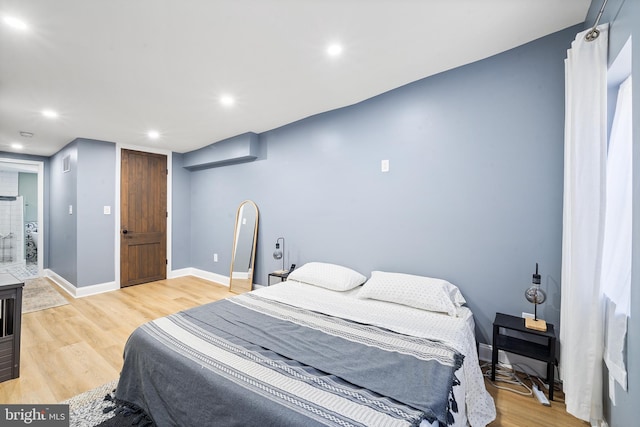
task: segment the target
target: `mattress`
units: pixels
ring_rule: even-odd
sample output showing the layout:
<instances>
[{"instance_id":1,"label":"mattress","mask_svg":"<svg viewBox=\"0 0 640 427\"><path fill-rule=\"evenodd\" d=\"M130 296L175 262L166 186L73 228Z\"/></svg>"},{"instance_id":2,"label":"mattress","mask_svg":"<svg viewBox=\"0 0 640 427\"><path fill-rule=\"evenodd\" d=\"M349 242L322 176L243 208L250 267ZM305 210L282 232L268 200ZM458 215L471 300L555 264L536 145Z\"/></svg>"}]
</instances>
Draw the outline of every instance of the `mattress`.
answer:
<instances>
[{"instance_id":1,"label":"mattress","mask_svg":"<svg viewBox=\"0 0 640 427\"><path fill-rule=\"evenodd\" d=\"M116 393L120 402L142 410L159 425L306 425L462 425L483 426L495 419L495 406L485 388L475 349L473 315L463 306L454 317L385 302L358 298L359 288L345 292L337 292L289 280L280 284L155 320L135 330L126 345L124 365Z\"/></svg>"}]
</instances>

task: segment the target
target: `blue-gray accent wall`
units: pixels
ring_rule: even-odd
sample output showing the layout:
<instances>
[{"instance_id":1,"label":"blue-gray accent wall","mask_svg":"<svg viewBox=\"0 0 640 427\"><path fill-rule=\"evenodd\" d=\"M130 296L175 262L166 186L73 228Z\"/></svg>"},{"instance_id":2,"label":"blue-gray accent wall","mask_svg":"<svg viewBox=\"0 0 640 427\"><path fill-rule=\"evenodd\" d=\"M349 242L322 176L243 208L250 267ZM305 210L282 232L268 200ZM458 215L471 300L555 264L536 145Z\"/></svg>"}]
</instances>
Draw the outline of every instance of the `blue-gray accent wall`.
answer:
<instances>
[{"instance_id":1,"label":"blue-gray accent wall","mask_svg":"<svg viewBox=\"0 0 640 427\"><path fill-rule=\"evenodd\" d=\"M256 133L250 132L233 137L218 142L184 154L183 163L183 167L192 170L197 170L252 161L256 159L259 151L258 147L259 137Z\"/></svg>"},{"instance_id":2,"label":"blue-gray accent wall","mask_svg":"<svg viewBox=\"0 0 640 427\"><path fill-rule=\"evenodd\" d=\"M115 218L116 148L113 143L101 141L83 139L78 142L78 150L77 211L76 215L77 221L78 270L77 287L113 282L115 278ZM110 206L111 214L104 214L104 206Z\"/></svg>"},{"instance_id":3,"label":"blue-gray accent wall","mask_svg":"<svg viewBox=\"0 0 640 427\"><path fill-rule=\"evenodd\" d=\"M77 185L78 140L74 140L53 156L50 162L51 168L49 176L51 193L50 212L50 227L48 232L49 240L49 268L72 284L77 284L78 274L77 258L78 254L77 241L77 225L76 221L77 210ZM64 158L69 156L69 171L64 173ZM69 215L69 205L76 213Z\"/></svg>"},{"instance_id":4,"label":"blue-gray accent wall","mask_svg":"<svg viewBox=\"0 0 640 427\"><path fill-rule=\"evenodd\" d=\"M171 270L177 270L191 267L191 208L190 177L191 173L184 167L184 154L178 153L172 153L171 160L172 164L171 183L172 206L171 223L171 233L172 245L169 249L171 253Z\"/></svg>"},{"instance_id":5,"label":"blue-gray accent wall","mask_svg":"<svg viewBox=\"0 0 640 427\"><path fill-rule=\"evenodd\" d=\"M564 58L579 25L490 58L409 84L356 105L314 116L259 135L261 154L254 162L191 172L191 266L228 276L235 212L239 203L248 198L256 202L260 211L255 283L266 284L268 273L283 266L271 257L278 236L286 238L286 264L319 261L340 263L368 275L373 270L396 271L445 278L461 288L475 314L479 341L491 343L491 324L496 311L516 314L534 309L523 297L538 261L549 301L538 308L540 316L555 324L559 323L563 160L564 96ZM381 173L381 159L390 161L390 172ZM219 263L213 263L213 253L219 253Z\"/></svg>"},{"instance_id":6,"label":"blue-gray accent wall","mask_svg":"<svg viewBox=\"0 0 640 427\"><path fill-rule=\"evenodd\" d=\"M103 206L110 206L113 210L115 201L115 147L114 143L84 139L76 139L51 157L50 183L51 193L49 240L49 268L75 286L80 287L111 282L115 281L115 222L114 215L104 215ZM63 169L63 161L68 155L70 159L70 169L66 173ZM72 213L68 213L71 205Z\"/></svg>"}]
</instances>

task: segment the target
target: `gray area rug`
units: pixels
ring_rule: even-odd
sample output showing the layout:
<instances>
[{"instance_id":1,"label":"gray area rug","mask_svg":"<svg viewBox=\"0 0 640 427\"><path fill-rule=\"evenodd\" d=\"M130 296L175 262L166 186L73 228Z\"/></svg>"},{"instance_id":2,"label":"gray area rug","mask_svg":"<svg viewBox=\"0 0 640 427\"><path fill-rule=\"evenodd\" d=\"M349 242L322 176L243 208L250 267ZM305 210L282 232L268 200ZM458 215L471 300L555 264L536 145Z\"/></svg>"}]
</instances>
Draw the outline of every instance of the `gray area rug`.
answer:
<instances>
[{"instance_id":1,"label":"gray area rug","mask_svg":"<svg viewBox=\"0 0 640 427\"><path fill-rule=\"evenodd\" d=\"M69 409L70 427L122 427L126 426L145 427L156 427L154 423L140 410L116 403L114 396L118 380L114 380L96 388L71 398L61 403L64 404L69 404Z\"/></svg>"},{"instance_id":2,"label":"gray area rug","mask_svg":"<svg viewBox=\"0 0 640 427\"><path fill-rule=\"evenodd\" d=\"M22 313L28 313L68 304L68 301L54 289L52 284L46 278L37 278L26 280L23 290Z\"/></svg>"},{"instance_id":3,"label":"gray area rug","mask_svg":"<svg viewBox=\"0 0 640 427\"><path fill-rule=\"evenodd\" d=\"M64 404L69 404L70 427L89 427L96 426L106 421L114 416L113 410L105 413L105 409L113 406L112 402L105 400L105 396L112 393L117 384L117 379L113 381L73 397L61 403Z\"/></svg>"},{"instance_id":4,"label":"gray area rug","mask_svg":"<svg viewBox=\"0 0 640 427\"><path fill-rule=\"evenodd\" d=\"M114 405L110 402L103 399L105 396L113 391L118 383L118 379L112 381L73 397L60 403L69 405L69 419L71 427L88 427L97 425L113 416L113 411L104 413L103 409Z\"/></svg>"}]
</instances>

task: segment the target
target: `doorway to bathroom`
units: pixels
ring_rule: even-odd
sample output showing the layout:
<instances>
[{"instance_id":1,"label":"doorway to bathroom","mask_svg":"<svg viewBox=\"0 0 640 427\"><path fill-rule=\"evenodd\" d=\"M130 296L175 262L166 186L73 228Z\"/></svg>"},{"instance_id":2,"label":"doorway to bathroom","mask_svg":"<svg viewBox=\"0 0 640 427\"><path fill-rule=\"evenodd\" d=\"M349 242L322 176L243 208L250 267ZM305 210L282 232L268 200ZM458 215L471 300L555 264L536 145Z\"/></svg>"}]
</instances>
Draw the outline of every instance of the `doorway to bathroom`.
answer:
<instances>
[{"instance_id":1,"label":"doorway to bathroom","mask_svg":"<svg viewBox=\"0 0 640 427\"><path fill-rule=\"evenodd\" d=\"M43 162L17 159L0 158L0 272L6 272L10 273L20 280L24 280L42 275L44 259L43 231L44 227L43 184Z\"/></svg>"}]
</instances>

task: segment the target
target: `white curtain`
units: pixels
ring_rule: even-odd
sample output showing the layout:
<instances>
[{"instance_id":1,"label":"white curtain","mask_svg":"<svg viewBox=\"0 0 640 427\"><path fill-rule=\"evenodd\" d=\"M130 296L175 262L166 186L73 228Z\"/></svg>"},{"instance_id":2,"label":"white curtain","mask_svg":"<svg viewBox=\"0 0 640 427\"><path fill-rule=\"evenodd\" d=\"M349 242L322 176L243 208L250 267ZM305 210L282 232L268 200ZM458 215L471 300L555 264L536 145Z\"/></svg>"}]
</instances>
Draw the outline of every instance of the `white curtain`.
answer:
<instances>
[{"instance_id":1,"label":"white curtain","mask_svg":"<svg viewBox=\"0 0 640 427\"><path fill-rule=\"evenodd\" d=\"M632 81L630 76L620 85L609 143L607 162L606 205L605 232L603 250L602 275L601 281L606 303L605 340L604 359L610 375L610 397L614 397L612 380L617 381L623 389L627 390L627 375L624 360L624 346L627 327L627 319L630 314L630 302L632 251Z\"/></svg>"},{"instance_id":2,"label":"white curtain","mask_svg":"<svg viewBox=\"0 0 640 427\"><path fill-rule=\"evenodd\" d=\"M565 139L562 262L562 296L560 326L560 364L567 410L571 414L586 421L602 419L603 305L601 301L600 269L602 252L605 210L606 138L607 125L606 113L608 25L598 26L601 35L591 43L585 40L586 31L578 34L572 45L565 62Z\"/></svg>"}]
</instances>

